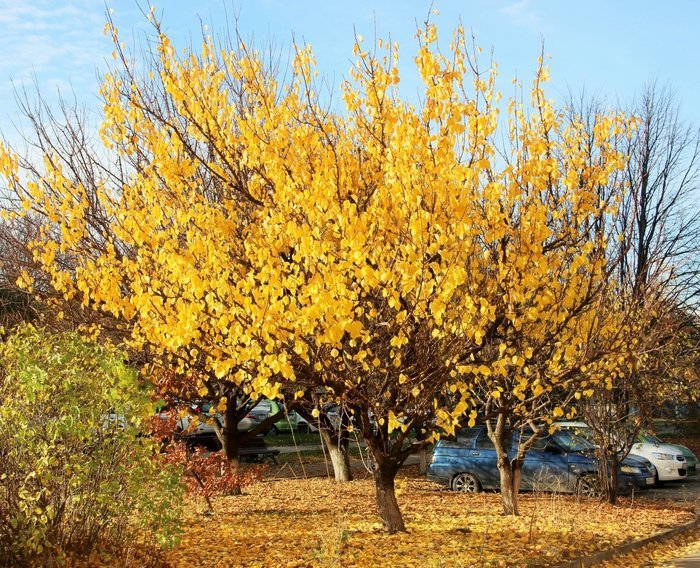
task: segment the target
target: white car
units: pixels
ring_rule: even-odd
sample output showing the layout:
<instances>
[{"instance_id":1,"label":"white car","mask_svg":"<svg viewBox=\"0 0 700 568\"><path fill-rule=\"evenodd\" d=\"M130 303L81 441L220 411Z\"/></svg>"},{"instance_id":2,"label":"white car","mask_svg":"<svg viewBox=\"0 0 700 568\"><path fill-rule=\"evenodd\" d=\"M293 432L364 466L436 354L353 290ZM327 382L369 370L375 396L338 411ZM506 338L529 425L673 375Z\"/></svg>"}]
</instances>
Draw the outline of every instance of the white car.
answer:
<instances>
[{"instance_id":1,"label":"white car","mask_svg":"<svg viewBox=\"0 0 700 568\"><path fill-rule=\"evenodd\" d=\"M656 466L657 472L657 481L669 481L686 479L688 474L687 463L682 451L675 446L668 444L657 442L646 442L637 442L631 447L630 455L634 455L643 457L649 460Z\"/></svg>"},{"instance_id":2,"label":"white car","mask_svg":"<svg viewBox=\"0 0 700 568\"><path fill-rule=\"evenodd\" d=\"M666 444L671 446L681 453L682 453L685 458L687 466L687 473L688 477L700 475L700 464L696 455L687 447L682 445L665 442L649 432L640 432L637 437L637 441L659 444Z\"/></svg>"},{"instance_id":3,"label":"white car","mask_svg":"<svg viewBox=\"0 0 700 568\"><path fill-rule=\"evenodd\" d=\"M270 427L269 433L275 435L281 433L287 433L291 430L301 433L318 432L317 428L313 425L308 423L304 418L295 411L291 410L286 416L284 416ZM263 420L272 415L284 410L284 405L280 402L276 400L271 400L262 398L254 408L253 411L261 414Z\"/></svg>"},{"instance_id":4,"label":"white car","mask_svg":"<svg viewBox=\"0 0 700 568\"><path fill-rule=\"evenodd\" d=\"M636 441L630 450L629 455L644 458L651 462L656 468L656 483L666 481L685 479L688 474L687 463L682 451L678 448L668 444ZM553 423L560 428L575 429L582 435L594 441L592 431L586 423L573 421L564 421Z\"/></svg>"}]
</instances>

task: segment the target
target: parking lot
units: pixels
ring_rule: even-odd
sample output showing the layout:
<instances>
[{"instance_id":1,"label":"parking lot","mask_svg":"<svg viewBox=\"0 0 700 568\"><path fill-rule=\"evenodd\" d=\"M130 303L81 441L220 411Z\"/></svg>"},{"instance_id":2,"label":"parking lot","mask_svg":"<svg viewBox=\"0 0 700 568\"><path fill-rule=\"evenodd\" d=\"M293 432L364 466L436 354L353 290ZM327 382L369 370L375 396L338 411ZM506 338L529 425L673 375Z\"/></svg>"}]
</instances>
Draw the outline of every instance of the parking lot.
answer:
<instances>
[{"instance_id":1,"label":"parking lot","mask_svg":"<svg viewBox=\"0 0 700 568\"><path fill-rule=\"evenodd\" d=\"M680 482L669 482L665 483L660 486L651 488L643 492L642 496L646 498L667 499L695 506L696 512L700 513L700 476L696 476Z\"/></svg>"}]
</instances>

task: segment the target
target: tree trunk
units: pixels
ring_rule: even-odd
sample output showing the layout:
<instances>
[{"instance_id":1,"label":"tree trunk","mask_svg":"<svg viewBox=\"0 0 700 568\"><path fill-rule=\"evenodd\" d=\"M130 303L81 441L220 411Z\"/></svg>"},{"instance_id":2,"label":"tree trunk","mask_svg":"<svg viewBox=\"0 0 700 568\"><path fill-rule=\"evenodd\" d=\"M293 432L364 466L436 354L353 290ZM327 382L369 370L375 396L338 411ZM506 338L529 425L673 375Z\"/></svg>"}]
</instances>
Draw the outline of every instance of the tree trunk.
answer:
<instances>
[{"instance_id":1,"label":"tree trunk","mask_svg":"<svg viewBox=\"0 0 700 568\"><path fill-rule=\"evenodd\" d=\"M603 451L599 457L598 461L599 471L599 479L601 495L600 494L601 501L605 501L611 504L616 504L617 500L618 492L617 465L615 458L607 452Z\"/></svg>"},{"instance_id":2,"label":"tree trunk","mask_svg":"<svg viewBox=\"0 0 700 568\"><path fill-rule=\"evenodd\" d=\"M522 464L517 460L510 461L506 453L500 454L497 461L500 477L500 489L504 514L518 516L519 514L519 493L522 475Z\"/></svg>"},{"instance_id":3,"label":"tree trunk","mask_svg":"<svg viewBox=\"0 0 700 568\"><path fill-rule=\"evenodd\" d=\"M396 500L394 482L398 468L392 464L387 456L380 456L374 455L375 467L373 474L375 485L377 507L383 523L383 529L391 534L406 531L402 515Z\"/></svg>"},{"instance_id":4,"label":"tree trunk","mask_svg":"<svg viewBox=\"0 0 700 568\"><path fill-rule=\"evenodd\" d=\"M340 481L345 482L352 481L352 474L350 464L348 449L348 441L346 436L340 436L334 435L328 430L323 427L320 431L323 442L328 450L333 468L336 481Z\"/></svg>"},{"instance_id":5,"label":"tree trunk","mask_svg":"<svg viewBox=\"0 0 700 568\"><path fill-rule=\"evenodd\" d=\"M609 476L610 480L610 485L607 497L608 503L613 504L613 505L617 503L618 491L618 474L617 467L613 465L610 472Z\"/></svg>"},{"instance_id":6,"label":"tree trunk","mask_svg":"<svg viewBox=\"0 0 700 568\"><path fill-rule=\"evenodd\" d=\"M511 438L512 433L506 426L506 418L504 414L499 414L494 428L491 422L487 422L487 433L496 451L500 482L500 488L504 515L519 516L519 492L521 483L523 459L517 457L511 461L508 455L506 440Z\"/></svg>"},{"instance_id":7,"label":"tree trunk","mask_svg":"<svg viewBox=\"0 0 700 568\"><path fill-rule=\"evenodd\" d=\"M225 418L222 433L223 440L221 440L224 453L234 479L238 479L239 464L240 433L238 430L238 423L236 420L236 408L235 404L230 404L226 409L224 414ZM242 491L239 483L235 483L231 492L232 495L241 495Z\"/></svg>"},{"instance_id":8,"label":"tree trunk","mask_svg":"<svg viewBox=\"0 0 700 568\"><path fill-rule=\"evenodd\" d=\"M426 475L428 466L429 459L429 455L430 451L428 446L423 446L420 450L419 459L420 457L419 468L419 475Z\"/></svg>"}]
</instances>

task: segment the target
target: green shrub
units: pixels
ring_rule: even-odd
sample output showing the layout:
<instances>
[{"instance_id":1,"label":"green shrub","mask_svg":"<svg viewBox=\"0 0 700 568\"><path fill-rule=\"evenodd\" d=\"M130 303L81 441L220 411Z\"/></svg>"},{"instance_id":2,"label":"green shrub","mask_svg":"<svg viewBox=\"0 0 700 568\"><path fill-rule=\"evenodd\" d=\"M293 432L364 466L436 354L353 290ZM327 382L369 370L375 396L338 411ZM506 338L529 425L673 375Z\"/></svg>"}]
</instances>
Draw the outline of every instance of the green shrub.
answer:
<instances>
[{"instance_id":1,"label":"green shrub","mask_svg":"<svg viewBox=\"0 0 700 568\"><path fill-rule=\"evenodd\" d=\"M88 343L75 334L55 334L25 326L17 329L0 348L0 564L50 565L63 562L67 558L87 557L99 551L124 558L136 548L165 546L173 542L178 534L182 493L179 469L156 460L157 442L144 433L153 414L150 392L138 379L137 373L126 365L116 350Z\"/></svg>"}]
</instances>

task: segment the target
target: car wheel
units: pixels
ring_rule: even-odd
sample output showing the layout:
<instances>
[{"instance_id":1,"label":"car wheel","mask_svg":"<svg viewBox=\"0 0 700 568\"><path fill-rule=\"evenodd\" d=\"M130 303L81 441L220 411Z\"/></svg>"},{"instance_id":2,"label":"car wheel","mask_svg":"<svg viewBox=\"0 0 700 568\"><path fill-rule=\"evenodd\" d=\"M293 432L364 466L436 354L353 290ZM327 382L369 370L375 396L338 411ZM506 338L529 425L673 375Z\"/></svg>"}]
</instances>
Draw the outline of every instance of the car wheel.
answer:
<instances>
[{"instance_id":1,"label":"car wheel","mask_svg":"<svg viewBox=\"0 0 700 568\"><path fill-rule=\"evenodd\" d=\"M268 434L277 436L280 432L276 425L273 425L268 432Z\"/></svg>"},{"instance_id":2,"label":"car wheel","mask_svg":"<svg viewBox=\"0 0 700 568\"><path fill-rule=\"evenodd\" d=\"M594 498L600 496L600 487L599 482L596 476L590 475L584 475L578 480L577 487L577 493L582 496Z\"/></svg>"},{"instance_id":3,"label":"car wheel","mask_svg":"<svg viewBox=\"0 0 700 568\"><path fill-rule=\"evenodd\" d=\"M297 432L301 434L305 434L309 433L309 428L307 423L299 423L297 426Z\"/></svg>"},{"instance_id":4,"label":"car wheel","mask_svg":"<svg viewBox=\"0 0 700 568\"><path fill-rule=\"evenodd\" d=\"M474 476L468 473L460 473L452 479L452 490L460 492L479 492L481 489L478 479Z\"/></svg>"}]
</instances>

